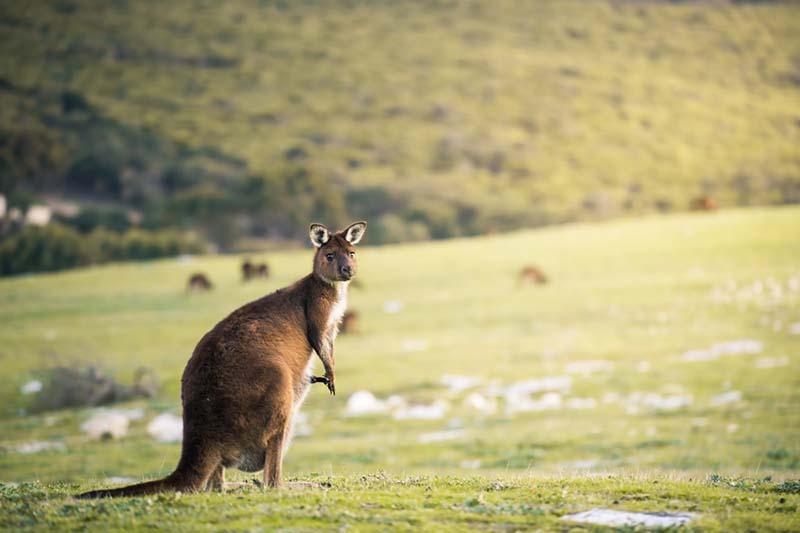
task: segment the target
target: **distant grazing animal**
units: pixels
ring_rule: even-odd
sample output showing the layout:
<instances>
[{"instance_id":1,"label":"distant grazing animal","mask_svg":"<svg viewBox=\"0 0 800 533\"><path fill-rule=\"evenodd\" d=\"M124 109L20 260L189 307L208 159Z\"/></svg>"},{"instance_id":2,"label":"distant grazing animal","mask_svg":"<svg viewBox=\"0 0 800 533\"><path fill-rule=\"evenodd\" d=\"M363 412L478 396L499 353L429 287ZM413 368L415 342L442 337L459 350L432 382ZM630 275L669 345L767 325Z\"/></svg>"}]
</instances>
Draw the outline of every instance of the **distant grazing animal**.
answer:
<instances>
[{"instance_id":1,"label":"distant grazing animal","mask_svg":"<svg viewBox=\"0 0 800 533\"><path fill-rule=\"evenodd\" d=\"M521 270L518 275L518 283L528 283L542 285L548 283L548 278L538 266L528 265Z\"/></svg>"},{"instance_id":2,"label":"distant grazing animal","mask_svg":"<svg viewBox=\"0 0 800 533\"><path fill-rule=\"evenodd\" d=\"M293 417L298 411L312 383L323 382L335 395L334 342L340 321L346 310L348 283L356 274L357 265L355 245L363 238L367 222L356 222L340 232L332 234L322 224L312 224L308 231L315 250L312 273L291 285L241 307L220 322L201 339L187 365L182 378L183 436L181 457L174 472L162 479L115 489L99 490L80 494L80 498L92 498L143 495L168 491L196 492L224 488L224 468L233 468L253 472L263 469L264 486L280 487L283 455L291 439ZM325 377L310 376L315 351L325 367Z\"/></svg>"},{"instance_id":3,"label":"distant grazing animal","mask_svg":"<svg viewBox=\"0 0 800 533\"><path fill-rule=\"evenodd\" d=\"M241 266L243 281L247 281L253 277L254 273L254 266L252 262L248 259L246 259Z\"/></svg>"},{"instance_id":4,"label":"distant grazing animal","mask_svg":"<svg viewBox=\"0 0 800 533\"><path fill-rule=\"evenodd\" d=\"M358 327L359 315L357 311L353 311L347 310L343 316L342 321L340 328L340 334L349 334L354 333L358 331Z\"/></svg>"},{"instance_id":5,"label":"distant grazing animal","mask_svg":"<svg viewBox=\"0 0 800 533\"><path fill-rule=\"evenodd\" d=\"M270 273L268 263L254 263L249 260L245 260L242 265L242 275L245 282L257 277L264 278L268 278Z\"/></svg>"},{"instance_id":6,"label":"distant grazing animal","mask_svg":"<svg viewBox=\"0 0 800 533\"><path fill-rule=\"evenodd\" d=\"M690 203L690 209L696 211L714 211L717 209L717 205L714 199L708 196L701 196L693 199Z\"/></svg>"},{"instance_id":7,"label":"distant grazing animal","mask_svg":"<svg viewBox=\"0 0 800 533\"><path fill-rule=\"evenodd\" d=\"M207 276L203 273L193 273L189 279L187 286L187 291L207 291L212 289L213 285Z\"/></svg>"}]
</instances>

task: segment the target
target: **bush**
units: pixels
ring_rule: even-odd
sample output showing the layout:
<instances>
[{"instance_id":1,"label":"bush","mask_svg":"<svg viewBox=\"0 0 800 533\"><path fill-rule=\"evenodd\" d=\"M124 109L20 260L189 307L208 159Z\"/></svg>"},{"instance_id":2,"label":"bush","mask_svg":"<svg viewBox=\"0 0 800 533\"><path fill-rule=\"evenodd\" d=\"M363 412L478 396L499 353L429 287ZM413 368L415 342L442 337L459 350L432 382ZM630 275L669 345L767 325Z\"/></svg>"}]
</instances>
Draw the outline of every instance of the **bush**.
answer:
<instances>
[{"instance_id":1,"label":"bush","mask_svg":"<svg viewBox=\"0 0 800 533\"><path fill-rule=\"evenodd\" d=\"M198 253L203 251L203 244L182 234L166 231L151 232L142 230L131 230L121 235L100 228L85 236L72 229L58 224L51 224L44 227L28 227L6 239L0 246L0 275L9 275L31 272L53 271L118 260L136 260L172 256L184 253Z\"/></svg>"},{"instance_id":2,"label":"bush","mask_svg":"<svg viewBox=\"0 0 800 533\"><path fill-rule=\"evenodd\" d=\"M75 231L57 224L52 224L44 227L28 227L4 241L0 246L0 274L6 275L38 271L52 271L89 264L92 258L88 242Z\"/></svg>"}]
</instances>

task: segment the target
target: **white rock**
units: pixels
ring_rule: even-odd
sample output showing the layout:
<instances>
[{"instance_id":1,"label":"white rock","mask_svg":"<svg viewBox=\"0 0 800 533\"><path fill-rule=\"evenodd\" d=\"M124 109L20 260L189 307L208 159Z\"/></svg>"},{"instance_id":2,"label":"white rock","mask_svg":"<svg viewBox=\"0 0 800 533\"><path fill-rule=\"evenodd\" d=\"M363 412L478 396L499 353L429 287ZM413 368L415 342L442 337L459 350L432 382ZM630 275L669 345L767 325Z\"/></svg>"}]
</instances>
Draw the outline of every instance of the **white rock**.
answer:
<instances>
[{"instance_id":1,"label":"white rock","mask_svg":"<svg viewBox=\"0 0 800 533\"><path fill-rule=\"evenodd\" d=\"M789 327L789 333L793 335L800 335L800 322L792 323Z\"/></svg>"},{"instance_id":2,"label":"white rock","mask_svg":"<svg viewBox=\"0 0 800 533\"><path fill-rule=\"evenodd\" d=\"M28 395L37 393L41 391L43 387L42 381L36 380L31 380L23 385L20 390L22 394Z\"/></svg>"},{"instance_id":3,"label":"white rock","mask_svg":"<svg viewBox=\"0 0 800 533\"><path fill-rule=\"evenodd\" d=\"M352 394L348 399L345 411L346 416L359 416L386 413L389 409L387 402L377 399L370 391L362 390Z\"/></svg>"},{"instance_id":4,"label":"white rock","mask_svg":"<svg viewBox=\"0 0 800 533\"><path fill-rule=\"evenodd\" d=\"M445 374L440 379L440 383L441 383L449 388L449 392L453 394L457 394L466 390L477 386L484 382L483 378L472 376Z\"/></svg>"},{"instance_id":5,"label":"white rock","mask_svg":"<svg viewBox=\"0 0 800 533\"><path fill-rule=\"evenodd\" d=\"M46 226L50 221L53 213L49 207L42 205L31 205L26 213L25 220L27 224L35 226Z\"/></svg>"},{"instance_id":6,"label":"white rock","mask_svg":"<svg viewBox=\"0 0 800 533\"><path fill-rule=\"evenodd\" d=\"M404 407L407 405L406 399L399 395L391 395L386 399L385 403L389 410L393 410Z\"/></svg>"},{"instance_id":7,"label":"white rock","mask_svg":"<svg viewBox=\"0 0 800 533\"><path fill-rule=\"evenodd\" d=\"M489 388L488 394L492 396L510 395L515 396L524 395L546 391L566 391L570 389L572 385L572 378L569 376L553 376L536 379L532 379L516 382L504 387L499 387L495 386Z\"/></svg>"},{"instance_id":8,"label":"white rock","mask_svg":"<svg viewBox=\"0 0 800 533\"><path fill-rule=\"evenodd\" d=\"M584 360L582 361L577 361L567 364L564 371L571 374L582 374L586 375L601 372L607 372L613 370L614 365L611 361L603 360Z\"/></svg>"},{"instance_id":9,"label":"white rock","mask_svg":"<svg viewBox=\"0 0 800 533\"><path fill-rule=\"evenodd\" d=\"M157 441L166 443L177 442L181 442L183 435L183 419L171 413L162 413L156 417L147 425L147 433Z\"/></svg>"},{"instance_id":10,"label":"white rock","mask_svg":"<svg viewBox=\"0 0 800 533\"><path fill-rule=\"evenodd\" d=\"M732 391L728 391L717 395L711 398L710 403L713 406L720 406L741 401L742 399L742 393L736 389Z\"/></svg>"},{"instance_id":11,"label":"white rock","mask_svg":"<svg viewBox=\"0 0 800 533\"><path fill-rule=\"evenodd\" d=\"M384 312L388 314L395 314L400 312L404 307L403 302L396 300L390 300L384 302L383 307Z\"/></svg>"},{"instance_id":12,"label":"white rock","mask_svg":"<svg viewBox=\"0 0 800 533\"><path fill-rule=\"evenodd\" d=\"M534 399L527 395L508 395L506 398L506 414L510 415L519 412L531 412L557 409L562 406L562 398L561 394L554 392L547 392L537 399Z\"/></svg>"},{"instance_id":13,"label":"white rock","mask_svg":"<svg viewBox=\"0 0 800 533\"><path fill-rule=\"evenodd\" d=\"M708 361L715 360L722 356L729 355L743 355L759 353L763 350L763 344L761 341L749 339L743 339L739 340L713 344L710 348L698 350L689 350L682 355L682 359L686 361L693 362Z\"/></svg>"},{"instance_id":14,"label":"white rock","mask_svg":"<svg viewBox=\"0 0 800 533\"><path fill-rule=\"evenodd\" d=\"M497 410L497 401L493 398L488 398L481 394L476 392L473 392L466 397L464 401L465 406L478 412L484 415L489 415L494 414Z\"/></svg>"},{"instance_id":15,"label":"white rock","mask_svg":"<svg viewBox=\"0 0 800 533\"><path fill-rule=\"evenodd\" d=\"M763 349L763 344L760 340L746 339L732 341L714 344L711 348L711 350L722 355L728 355L751 354L760 353Z\"/></svg>"},{"instance_id":16,"label":"white rock","mask_svg":"<svg viewBox=\"0 0 800 533\"><path fill-rule=\"evenodd\" d=\"M593 398L579 398L577 397L568 399L566 403L566 407L572 409L595 409L597 405L597 401Z\"/></svg>"},{"instance_id":17,"label":"white rock","mask_svg":"<svg viewBox=\"0 0 800 533\"><path fill-rule=\"evenodd\" d=\"M691 395L675 395L665 396L655 393L642 393L638 392L630 395L626 400L626 412L629 414L638 414L641 410L656 411L672 411L691 406L693 399Z\"/></svg>"},{"instance_id":18,"label":"white rock","mask_svg":"<svg viewBox=\"0 0 800 533\"><path fill-rule=\"evenodd\" d=\"M395 410L393 414L394 419L399 420L433 420L443 418L449 409L448 403L442 400L438 400L430 404L426 405L422 404L412 405Z\"/></svg>"},{"instance_id":19,"label":"white rock","mask_svg":"<svg viewBox=\"0 0 800 533\"><path fill-rule=\"evenodd\" d=\"M465 432L461 429L456 429L454 430L442 431L425 433L418 436L417 441L420 443L424 444L458 439L464 436Z\"/></svg>"},{"instance_id":20,"label":"white rock","mask_svg":"<svg viewBox=\"0 0 800 533\"><path fill-rule=\"evenodd\" d=\"M12 448L17 452L23 454L33 454L45 451L63 451L67 449L63 442L57 441L31 441L18 444Z\"/></svg>"},{"instance_id":21,"label":"white rock","mask_svg":"<svg viewBox=\"0 0 800 533\"><path fill-rule=\"evenodd\" d=\"M611 404L620 402L622 399L622 395L617 392L612 391L604 393L601 401L605 404Z\"/></svg>"},{"instance_id":22,"label":"white rock","mask_svg":"<svg viewBox=\"0 0 800 533\"><path fill-rule=\"evenodd\" d=\"M423 351L427 350L428 346L428 341L424 339L404 339L401 345L401 352L416 352Z\"/></svg>"},{"instance_id":23,"label":"white rock","mask_svg":"<svg viewBox=\"0 0 800 533\"><path fill-rule=\"evenodd\" d=\"M111 410L102 410L97 412L80 426L81 430L91 438L97 440L104 438L112 438L116 439L124 437L127 433L129 425L129 418L123 414L119 412Z\"/></svg>"},{"instance_id":24,"label":"white rock","mask_svg":"<svg viewBox=\"0 0 800 533\"><path fill-rule=\"evenodd\" d=\"M566 521L616 527L632 527L641 526L647 528L666 528L682 526L690 522L696 516L691 513L651 513L631 512L597 508L580 513L562 516L561 519Z\"/></svg>"},{"instance_id":25,"label":"white rock","mask_svg":"<svg viewBox=\"0 0 800 533\"><path fill-rule=\"evenodd\" d=\"M785 356L775 358L760 358L755 361L755 367L761 369L767 369L788 366L789 362L789 358Z\"/></svg>"},{"instance_id":26,"label":"white rock","mask_svg":"<svg viewBox=\"0 0 800 533\"><path fill-rule=\"evenodd\" d=\"M451 418L447 423L447 428L449 429L453 429L465 427L462 419L458 417L454 417L456 418Z\"/></svg>"},{"instance_id":27,"label":"white rock","mask_svg":"<svg viewBox=\"0 0 800 533\"><path fill-rule=\"evenodd\" d=\"M699 349L694 349L685 352L682 356L682 360L690 362L698 362L709 361L717 359L719 356L713 353L709 350Z\"/></svg>"}]
</instances>

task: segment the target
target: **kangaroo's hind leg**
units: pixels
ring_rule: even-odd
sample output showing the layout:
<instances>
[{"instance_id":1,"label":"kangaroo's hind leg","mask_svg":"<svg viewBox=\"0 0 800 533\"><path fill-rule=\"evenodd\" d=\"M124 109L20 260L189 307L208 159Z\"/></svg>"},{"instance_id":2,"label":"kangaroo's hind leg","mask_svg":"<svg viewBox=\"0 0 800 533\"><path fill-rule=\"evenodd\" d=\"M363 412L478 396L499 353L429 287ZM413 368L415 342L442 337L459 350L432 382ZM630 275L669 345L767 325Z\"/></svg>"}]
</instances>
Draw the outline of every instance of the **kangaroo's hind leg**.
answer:
<instances>
[{"instance_id":1,"label":"kangaroo's hind leg","mask_svg":"<svg viewBox=\"0 0 800 533\"><path fill-rule=\"evenodd\" d=\"M224 473L225 475L225 469L221 462L214 471L208 481L206 487L206 491L223 491L225 486Z\"/></svg>"},{"instance_id":2,"label":"kangaroo's hind leg","mask_svg":"<svg viewBox=\"0 0 800 533\"><path fill-rule=\"evenodd\" d=\"M263 480L264 486L276 488L281 486L281 472L284 453L284 445L289 433L293 406L293 394L289 387L281 393L273 394L267 403L271 411L266 430L264 433L265 457Z\"/></svg>"}]
</instances>

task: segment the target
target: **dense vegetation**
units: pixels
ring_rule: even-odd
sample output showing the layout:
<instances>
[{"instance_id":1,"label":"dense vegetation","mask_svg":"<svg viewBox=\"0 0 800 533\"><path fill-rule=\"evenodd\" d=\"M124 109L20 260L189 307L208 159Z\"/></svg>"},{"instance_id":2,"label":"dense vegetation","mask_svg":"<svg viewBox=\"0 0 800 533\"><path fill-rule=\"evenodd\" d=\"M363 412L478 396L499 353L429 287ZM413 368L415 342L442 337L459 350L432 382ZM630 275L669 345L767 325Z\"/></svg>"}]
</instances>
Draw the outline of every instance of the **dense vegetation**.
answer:
<instances>
[{"instance_id":1,"label":"dense vegetation","mask_svg":"<svg viewBox=\"0 0 800 533\"><path fill-rule=\"evenodd\" d=\"M311 218L335 225L357 217L371 220L371 243L444 237L627 213L686 209L690 198L707 193L724 205L800 202L800 6L792 2L447 1L399 2L304 1L154 2L63 0L56 2L9 2L0 16L0 191L18 206L42 195L63 195L81 204L102 201L111 208L140 210L145 228L196 228L222 248L234 248L242 237L269 238L296 237Z\"/></svg>"},{"instance_id":2,"label":"dense vegetation","mask_svg":"<svg viewBox=\"0 0 800 533\"><path fill-rule=\"evenodd\" d=\"M0 275L9 275L27 272L50 271L115 261L151 259L189 253L198 253L204 250L202 244L185 235L168 231L144 231L132 229L123 233L119 233L99 228L85 235L67 227L55 223L44 227L27 227L14 233L0 243Z\"/></svg>"}]
</instances>

